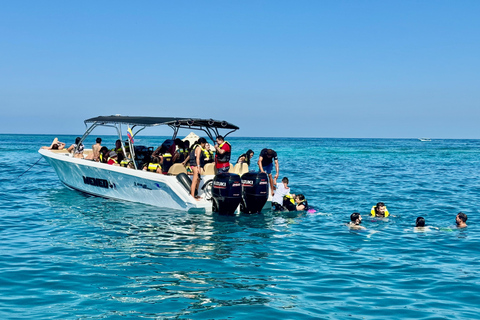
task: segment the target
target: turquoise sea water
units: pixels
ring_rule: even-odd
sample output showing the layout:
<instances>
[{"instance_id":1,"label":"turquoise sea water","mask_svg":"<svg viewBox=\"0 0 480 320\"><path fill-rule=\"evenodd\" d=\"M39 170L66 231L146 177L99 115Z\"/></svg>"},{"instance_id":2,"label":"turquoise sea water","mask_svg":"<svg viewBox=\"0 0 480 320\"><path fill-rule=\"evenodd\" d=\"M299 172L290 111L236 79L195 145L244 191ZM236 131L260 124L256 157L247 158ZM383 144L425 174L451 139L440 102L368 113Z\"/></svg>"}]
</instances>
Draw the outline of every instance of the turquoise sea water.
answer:
<instances>
[{"instance_id":1,"label":"turquoise sea water","mask_svg":"<svg viewBox=\"0 0 480 320\"><path fill-rule=\"evenodd\" d=\"M231 138L234 158L250 148L256 152L255 160L263 147L271 147L279 153L280 177L289 176L292 193L304 193L317 214L268 212L255 215L224 216L182 212L88 196L68 189L60 183L51 167L43 159L23 176L17 177L41 157L37 152L41 145L49 145L54 136L1 135L0 186L0 319L252 319L469 319L480 318L480 256L478 218L480 198L480 140L435 140L431 141L376 139L313 139ZM384 201L393 216L385 221L368 218L370 208L378 201ZM362 213L367 231L350 231L345 225L354 210ZM424 216L428 224L441 229L415 234L413 227L417 216ZM456 215L460 210L468 214L467 229L458 230L454 227ZM157 145L164 139L151 137L138 140L139 144ZM60 140L71 144L75 136L59 136ZM112 147L115 137L103 139Z\"/></svg>"}]
</instances>

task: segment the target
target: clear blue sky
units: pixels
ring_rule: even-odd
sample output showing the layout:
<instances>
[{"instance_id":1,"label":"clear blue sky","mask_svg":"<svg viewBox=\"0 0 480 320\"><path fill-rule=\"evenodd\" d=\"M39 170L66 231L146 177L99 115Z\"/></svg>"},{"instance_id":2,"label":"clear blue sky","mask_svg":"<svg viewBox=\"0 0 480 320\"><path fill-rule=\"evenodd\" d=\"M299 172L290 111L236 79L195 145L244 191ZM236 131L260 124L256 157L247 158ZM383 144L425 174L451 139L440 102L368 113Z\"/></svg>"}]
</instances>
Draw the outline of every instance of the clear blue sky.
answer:
<instances>
[{"instance_id":1,"label":"clear blue sky","mask_svg":"<svg viewBox=\"0 0 480 320\"><path fill-rule=\"evenodd\" d=\"M229 121L242 128L235 136L309 137L480 138L480 1L180 1L1 1L0 20L0 133L32 133L81 134L84 130L83 120L98 115L120 114L125 115L203 117Z\"/></svg>"}]
</instances>

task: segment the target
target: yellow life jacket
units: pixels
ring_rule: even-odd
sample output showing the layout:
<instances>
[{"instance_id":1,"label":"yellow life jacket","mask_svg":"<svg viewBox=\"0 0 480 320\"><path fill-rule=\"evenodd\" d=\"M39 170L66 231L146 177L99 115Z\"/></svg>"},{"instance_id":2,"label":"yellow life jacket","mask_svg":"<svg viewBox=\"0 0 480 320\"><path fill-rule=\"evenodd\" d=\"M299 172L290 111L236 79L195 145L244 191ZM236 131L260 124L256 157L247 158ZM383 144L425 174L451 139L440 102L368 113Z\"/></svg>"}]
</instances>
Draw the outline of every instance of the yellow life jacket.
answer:
<instances>
[{"instance_id":1,"label":"yellow life jacket","mask_svg":"<svg viewBox=\"0 0 480 320\"><path fill-rule=\"evenodd\" d=\"M179 149L179 153L184 156L184 159L182 160L186 159L187 156L188 158L188 150L186 149Z\"/></svg>"},{"instance_id":2,"label":"yellow life jacket","mask_svg":"<svg viewBox=\"0 0 480 320\"><path fill-rule=\"evenodd\" d=\"M120 164L122 167L128 167L128 165L131 161L127 159L125 159L121 161Z\"/></svg>"},{"instance_id":3,"label":"yellow life jacket","mask_svg":"<svg viewBox=\"0 0 480 320\"><path fill-rule=\"evenodd\" d=\"M149 163L147 167L147 171L153 172L157 172L157 169L160 168L161 170L161 165L157 163Z\"/></svg>"},{"instance_id":4,"label":"yellow life jacket","mask_svg":"<svg viewBox=\"0 0 480 320\"><path fill-rule=\"evenodd\" d=\"M288 194L284 196L284 200L287 200L291 202L291 203L295 205L296 204L294 199L292 195L290 194Z\"/></svg>"},{"instance_id":5,"label":"yellow life jacket","mask_svg":"<svg viewBox=\"0 0 480 320\"><path fill-rule=\"evenodd\" d=\"M373 206L371 210L371 216L374 217L376 216L375 211L376 206ZM383 217L388 217L389 215L389 213L386 207L385 208L385 216Z\"/></svg>"},{"instance_id":6,"label":"yellow life jacket","mask_svg":"<svg viewBox=\"0 0 480 320\"><path fill-rule=\"evenodd\" d=\"M206 161L208 161L212 159L213 159L213 152L205 149L203 148L202 147L202 151L204 155Z\"/></svg>"}]
</instances>

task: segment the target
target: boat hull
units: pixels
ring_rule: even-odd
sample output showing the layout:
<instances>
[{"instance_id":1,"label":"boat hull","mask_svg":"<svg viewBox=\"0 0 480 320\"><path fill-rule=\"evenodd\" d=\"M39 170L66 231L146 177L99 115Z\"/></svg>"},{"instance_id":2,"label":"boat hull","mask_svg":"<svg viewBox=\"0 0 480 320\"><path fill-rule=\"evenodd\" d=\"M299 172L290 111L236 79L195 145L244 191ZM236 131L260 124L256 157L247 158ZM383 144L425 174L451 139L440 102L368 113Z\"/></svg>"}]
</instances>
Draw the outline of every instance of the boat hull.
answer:
<instances>
[{"instance_id":1,"label":"boat hull","mask_svg":"<svg viewBox=\"0 0 480 320\"><path fill-rule=\"evenodd\" d=\"M211 211L212 205L211 200L203 200L197 201L190 196L190 192L173 176L159 174L116 166L112 166L92 161L70 157L68 154L56 153L42 149L38 151L52 167L62 183L71 188L93 195L102 197L143 203L159 207L190 211L194 210ZM214 176L202 176L201 187L207 181ZM200 190L200 197L204 192Z\"/></svg>"}]
</instances>

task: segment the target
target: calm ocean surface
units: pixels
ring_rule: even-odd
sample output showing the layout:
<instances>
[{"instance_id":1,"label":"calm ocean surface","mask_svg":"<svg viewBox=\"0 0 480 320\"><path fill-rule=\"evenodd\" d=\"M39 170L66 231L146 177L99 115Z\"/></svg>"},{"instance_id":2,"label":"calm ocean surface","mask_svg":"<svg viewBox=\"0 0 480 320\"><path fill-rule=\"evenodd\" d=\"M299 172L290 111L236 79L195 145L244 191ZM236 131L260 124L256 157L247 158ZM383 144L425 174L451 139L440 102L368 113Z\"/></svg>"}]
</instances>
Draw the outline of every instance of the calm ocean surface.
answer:
<instances>
[{"instance_id":1,"label":"calm ocean surface","mask_svg":"<svg viewBox=\"0 0 480 320\"><path fill-rule=\"evenodd\" d=\"M430 142L396 139L313 139L231 138L234 159L249 148L255 151L255 162L262 147L271 147L279 153L280 177L287 176L293 193L303 193L318 212L310 214L268 212L256 215L225 216L182 212L88 196L68 189L60 183L51 167L43 159L22 177L17 177L39 159L38 147L50 144L54 136L0 135L0 220L0 319L355 319L480 319L480 231L478 224L480 197L480 140L434 140ZM393 217L383 221L369 218L370 208L378 201L384 201ZM354 210L362 213L367 231L350 231L345 225ZM427 224L441 229L422 233L413 232L416 216L425 216ZM468 215L467 229L455 229L455 216L460 210ZM164 138L151 137L137 140L136 144L159 145ZM76 136L59 136L69 146ZM108 147L113 147L114 137L103 137ZM85 144L91 146L94 137Z\"/></svg>"}]
</instances>

